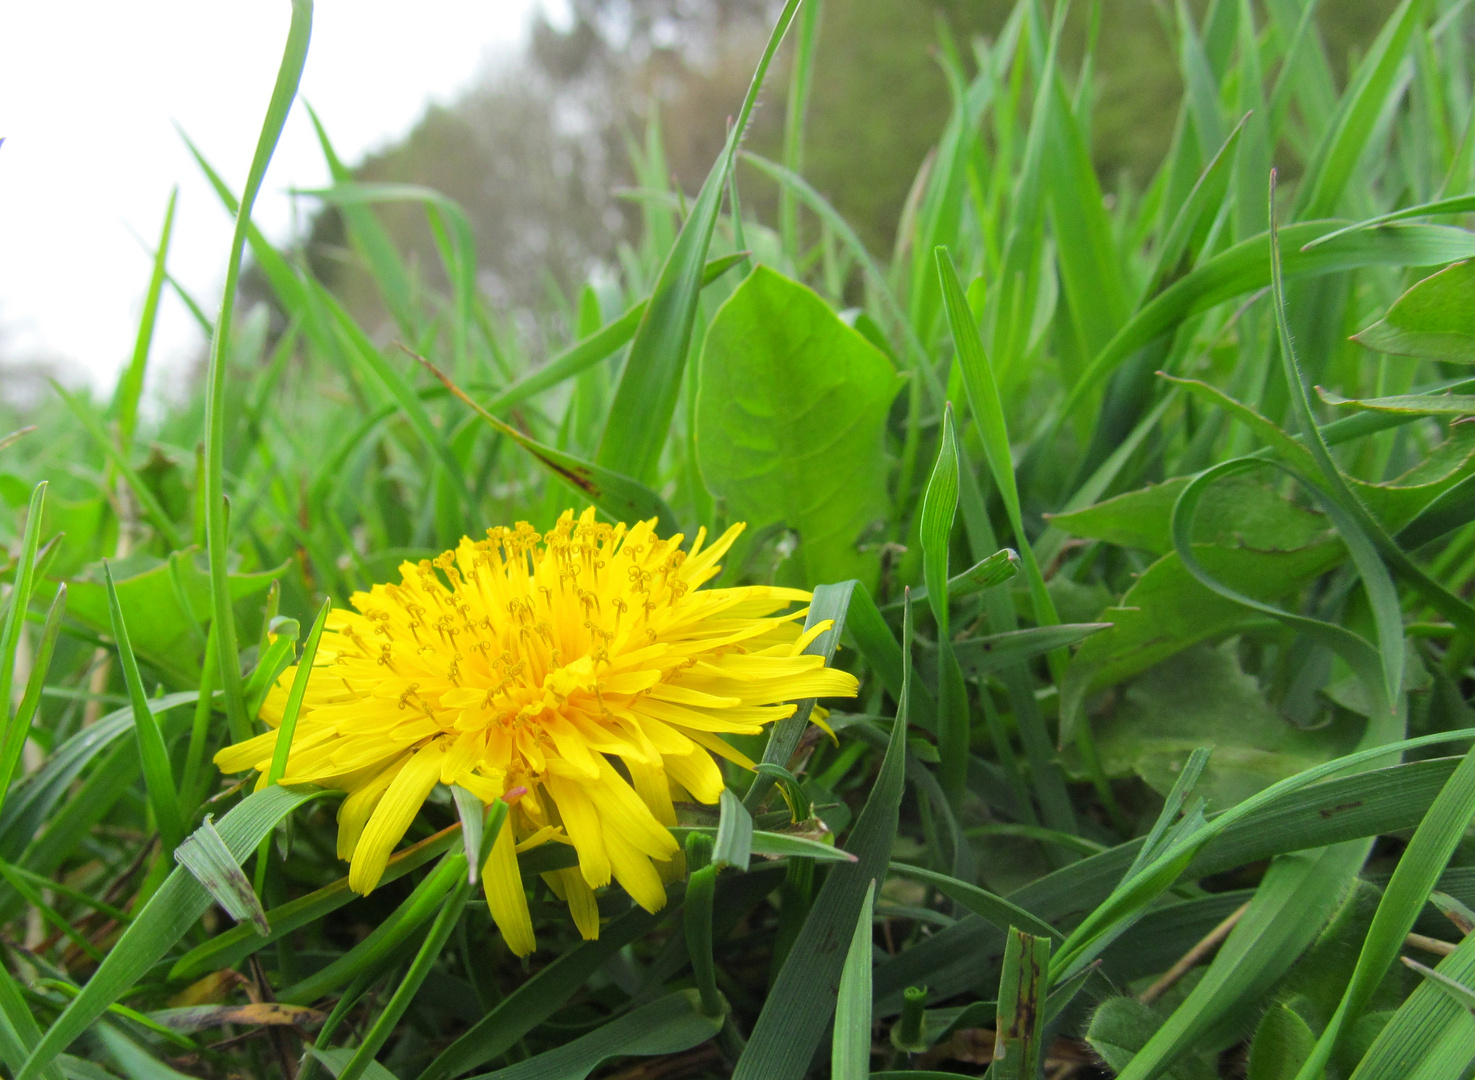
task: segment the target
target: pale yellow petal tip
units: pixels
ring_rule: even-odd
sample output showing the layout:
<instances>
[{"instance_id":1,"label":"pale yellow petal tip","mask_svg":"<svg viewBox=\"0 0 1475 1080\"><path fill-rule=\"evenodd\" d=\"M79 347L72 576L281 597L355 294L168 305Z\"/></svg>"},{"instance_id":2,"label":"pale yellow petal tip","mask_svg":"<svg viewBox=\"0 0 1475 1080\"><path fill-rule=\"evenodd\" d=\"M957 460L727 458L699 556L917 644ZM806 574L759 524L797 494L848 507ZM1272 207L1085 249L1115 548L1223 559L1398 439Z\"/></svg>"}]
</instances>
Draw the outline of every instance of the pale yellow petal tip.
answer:
<instances>
[{"instance_id":1,"label":"pale yellow petal tip","mask_svg":"<svg viewBox=\"0 0 1475 1080\"><path fill-rule=\"evenodd\" d=\"M835 746L839 747L839 740L834 730L826 721L830 711L816 705L811 712L809 719L827 735Z\"/></svg>"}]
</instances>

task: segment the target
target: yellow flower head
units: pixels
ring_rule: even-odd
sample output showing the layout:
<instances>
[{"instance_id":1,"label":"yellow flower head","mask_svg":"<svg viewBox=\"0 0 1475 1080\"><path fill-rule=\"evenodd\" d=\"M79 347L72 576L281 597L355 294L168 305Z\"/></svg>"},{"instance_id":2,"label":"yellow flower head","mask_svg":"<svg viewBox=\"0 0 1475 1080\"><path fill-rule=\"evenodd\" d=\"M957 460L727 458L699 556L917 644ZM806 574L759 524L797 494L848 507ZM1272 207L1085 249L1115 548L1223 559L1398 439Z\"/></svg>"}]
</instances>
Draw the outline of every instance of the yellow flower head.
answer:
<instances>
[{"instance_id":1,"label":"yellow flower head","mask_svg":"<svg viewBox=\"0 0 1475 1080\"><path fill-rule=\"evenodd\" d=\"M721 733L754 733L795 711L794 698L856 695L857 680L802 651L829 623L801 629L806 608L776 615L811 594L786 587L702 588L743 526L735 526L706 549L700 529L689 552L680 550L682 535L660 540L651 520L630 528L597 523L590 508L576 520L571 510L543 537L526 524L488 529L486 541L463 538L456 551L400 568L402 583L378 585L351 598L357 612L333 612L321 640L281 782L324 785L349 792L339 811L338 855L351 860L350 887L366 893L378 883L390 855L436 783L461 785L488 803L506 794L513 807L481 874L491 913L512 951L523 956L536 947L516 854L549 841L573 845L579 865L543 875L587 939L599 933L594 890L616 880L638 904L653 912L665 905L664 882L682 873L679 847L667 827L676 823L673 799L715 803L725 785L709 751L749 767L752 763L721 738ZM265 701L261 716L274 730L222 750L214 760L226 773L268 768L295 668L287 669Z\"/></svg>"}]
</instances>

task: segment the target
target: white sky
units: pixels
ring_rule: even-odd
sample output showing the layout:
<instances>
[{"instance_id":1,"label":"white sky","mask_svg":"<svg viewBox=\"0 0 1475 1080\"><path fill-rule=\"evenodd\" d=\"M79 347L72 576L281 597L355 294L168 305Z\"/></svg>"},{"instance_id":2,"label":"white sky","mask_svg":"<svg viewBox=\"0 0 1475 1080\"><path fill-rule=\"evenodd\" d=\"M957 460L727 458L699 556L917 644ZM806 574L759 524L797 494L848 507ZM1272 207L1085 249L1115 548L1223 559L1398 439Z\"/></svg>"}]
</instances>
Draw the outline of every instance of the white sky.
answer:
<instances>
[{"instance_id":1,"label":"white sky","mask_svg":"<svg viewBox=\"0 0 1475 1080\"><path fill-rule=\"evenodd\" d=\"M237 193L244 182L291 19L288 0L49 0L0 2L0 245L0 359L59 359L74 377L107 390L130 355L149 275L149 257L137 238L156 244L172 185L180 185L169 269L212 316L219 300L232 223L186 150L173 125L183 128ZM270 237L281 242L294 232L294 205L286 189L324 185L328 175L302 100L318 111L340 157L351 163L407 132L431 101L448 102L500 57L510 56L525 40L535 0L318 0L301 91L271 165L254 216ZM167 290L155 336L150 383L199 351L202 338L183 304ZM311 210L305 201L295 209L299 219Z\"/></svg>"}]
</instances>

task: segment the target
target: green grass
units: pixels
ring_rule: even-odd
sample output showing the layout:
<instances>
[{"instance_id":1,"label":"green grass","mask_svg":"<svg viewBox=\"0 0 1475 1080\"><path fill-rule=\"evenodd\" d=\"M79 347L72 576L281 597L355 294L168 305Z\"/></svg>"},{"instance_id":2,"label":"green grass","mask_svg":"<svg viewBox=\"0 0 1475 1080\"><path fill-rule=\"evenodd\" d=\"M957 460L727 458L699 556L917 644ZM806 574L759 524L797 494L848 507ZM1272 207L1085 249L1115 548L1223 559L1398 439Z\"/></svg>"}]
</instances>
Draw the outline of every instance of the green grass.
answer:
<instances>
[{"instance_id":1,"label":"green grass","mask_svg":"<svg viewBox=\"0 0 1475 1080\"><path fill-rule=\"evenodd\" d=\"M992 1075L1023 1077L1086 1053L1124 1077L1454 1078L1475 1068L1474 954L1462 943L1431 971L1399 963L1409 931L1461 942L1460 912L1475 904L1472 767L1475 545L1475 314L1471 11L1449 0L1405 0L1361 56L1334 56L1298 0L1222 0L1170 9L1184 100L1140 125L1173 125L1168 154L1142 188L1095 173L1092 62L1061 64L1062 12L1021 0L996 40L939 48L955 111L911 192L891 254L874 251L801 175L820 9L787 4L724 149L699 192L668 188L656 130L636 153L646 227L609 273L567 298L552 341L478 292L473 236L461 209L434 191L354 182L318 128L336 183L311 196L341 212L354 257L379 288L383 322L361 325L296 252L272 249L248 218L305 61L312 5L300 0L243 195L199 159L237 225L204 383L155 419L139 407L174 217L165 218L135 352L109 401L63 390L25 417L36 429L0 442L7 589L0 641L0 925L0 1067L18 1078L339 1075L417 1079L609 1076L657 1057L664 1077L979 1076L978 1045L1004 1053ZM838 624L809 648L862 677L861 697L827 714L834 743L798 718L744 744L760 774L729 766L721 810L683 810L691 873L654 917L607 889L601 940L583 943L536 873L565 866L555 845L522 856L541 949L526 964L510 956L466 876L466 860L489 841L463 792L433 794L378 891L357 899L334 852L332 798L317 791L243 788L209 764L218 746L256 732L263 691L351 594L482 529L592 504L613 520L658 513L668 532L749 522L722 580L815 588L814 613ZM782 164L739 149L772 59L794 48ZM422 268L399 254L375 214L391 201L424 212L442 265ZM181 1032L161 1027L180 1006L280 1001L317 1010L274 1027L211 1013ZM236 309L235 286L247 261L270 290L271 308ZM215 871L198 881L172 854L211 815L197 845ZM272 932L231 925L215 896L250 912L253 886ZM1167 985L1154 985L1241 907L1236 924ZM740 213L746 204L777 206L773 222ZM852 860L812 845L825 830Z\"/></svg>"}]
</instances>

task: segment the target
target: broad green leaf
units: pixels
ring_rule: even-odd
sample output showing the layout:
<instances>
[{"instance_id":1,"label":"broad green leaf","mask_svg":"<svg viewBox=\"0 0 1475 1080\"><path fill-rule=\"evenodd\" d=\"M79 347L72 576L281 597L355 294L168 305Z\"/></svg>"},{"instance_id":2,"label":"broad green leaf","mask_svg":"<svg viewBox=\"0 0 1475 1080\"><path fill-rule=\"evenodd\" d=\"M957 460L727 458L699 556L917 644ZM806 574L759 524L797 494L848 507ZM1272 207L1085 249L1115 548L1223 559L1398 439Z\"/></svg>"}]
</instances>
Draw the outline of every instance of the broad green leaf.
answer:
<instances>
[{"instance_id":1,"label":"broad green leaf","mask_svg":"<svg viewBox=\"0 0 1475 1080\"><path fill-rule=\"evenodd\" d=\"M1217 648L1201 644L1177 654L1171 662L1154 667L1122 690L1120 703L1105 717L1092 719L1103 766L1112 777L1135 774L1160 793L1167 794L1192 750L1205 745L1214 751L1197 790L1215 810L1228 808L1273 783L1352 748L1360 732L1339 725L1307 732L1289 725L1266 700L1254 677L1241 671L1233 640Z\"/></svg>"},{"instance_id":2,"label":"broad green leaf","mask_svg":"<svg viewBox=\"0 0 1475 1080\"><path fill-rule=\"evenodd\" d=\"M1264 483L1249 477L1236 477L1215 486L1205 495L1195 522L1194 543L1283 551L1300 549L1325 539L1329 525L1325 515L1295 504ZM1071 512L1049 515L1050 524L1074 536L1102 540L1118 546L1138 548L1160 556L1172 550L1171 521L1173 507L1190 478L1177 477Z\"/></svg>"},{"instance_id":3,"label":"broad green leaf","mask_svg":"<svg viewBox=\"0 0 1475 1080\"><path fill-rule=\"evenodd\" d=\"M1162 1018L1151 1006L1129 997L1115 996L1106 999L1095 1010L1085 1036L1087 1042L1112 1070L1119 1073L1127 1068L1137 1053L1149 1040L1161 1024ZM1173 1080L1210 1080L1214 1073L1201 1058L1194 1057L1179 1063L1167 1076Z\"/></svg>"},{"instance_id":4,"label":"broad green leaf","mask_svg":"<svg viewBox=\"0 0 1475 1080\"><path fill-rule=\"evenodd\" d=\"M696 452L703 479L712 494L726 500L730 516L754 530L781 523L798 534L798 545L786 564L797 583L811 587L820 581L854 577L873 584L877 573L876 556L857 550L858 539L872 524L888 517L883 436L887 413L901 383L889 359L841 320L813 290L759 265L720 308L707 332L701 358L696 413Z\"/></svg>"},{"instance_id":5,"label":"broad green leaf","mask_svg":"<svg viewBox=\"0 0 1475 1080\"><path fill-rule=\"evenodd\" d=\"M1097 618L1113 626L1086 639L1071 661L1062 690L1062 710L1067 714L1079 706L1079 695L1104 689L1143 671L1197 643L1232 631L1258 617L1239 603L1216 594L1196 580L1175 552L1158 559L1142 572L1118 605L1104 609ZM1268 601L1289 597L1345 558L1345 548L1336 540L1326 540L1284 551L1202 544L1194 545L1194 554L1216 579L1248 595Z\"/></svg>"},{"instance_id":6,"label":"broad green leaf","mask_svg":"<svg viewBox=\"0 0 1475 1080\"><path fill-rule=\"evenodd\" d=\"M203 650L194 637L193 625L211 620L209 573L203 555L195 549L186 549L175 562L189 610L185 609L172 580L169 562L141 553L110 563L119 599L128 615L128 629L136 656L186 685L196 683ZM100 565L87 568L69 582L69 613L97 631L107 632L110 625L107 588ZM245 600L265 590L289 569L289 563L268 571L227 574L231 601Z\"/></svg>"},{"instance_id":7,"label":"broad green leaf","mask_svg":"<svg viewBox=\"0 0 1475 1080\"><path fill-rule=\"evenodd\" d=\"M1452 265L1415 284L1390 307L1384 318L1356 335L1354 339L1376 351L1462 363L1475 363L1475 260Z\"/></svg>"},{"instance_id":8,"label":"broad green leaf","mask_svg":"<svg viewBox=\"0 0 1475 1080\"><path fill-rule=\"evenodd\" d=\"M1257 1026L1250 1044L1246 1080L1292 1080L1310 1053L1315 1042L1315 1034L1301 1016L1288 1003L1273 1004Z\"/></svg>"}]
</instances>

